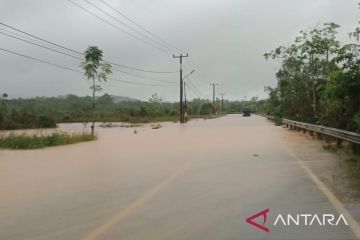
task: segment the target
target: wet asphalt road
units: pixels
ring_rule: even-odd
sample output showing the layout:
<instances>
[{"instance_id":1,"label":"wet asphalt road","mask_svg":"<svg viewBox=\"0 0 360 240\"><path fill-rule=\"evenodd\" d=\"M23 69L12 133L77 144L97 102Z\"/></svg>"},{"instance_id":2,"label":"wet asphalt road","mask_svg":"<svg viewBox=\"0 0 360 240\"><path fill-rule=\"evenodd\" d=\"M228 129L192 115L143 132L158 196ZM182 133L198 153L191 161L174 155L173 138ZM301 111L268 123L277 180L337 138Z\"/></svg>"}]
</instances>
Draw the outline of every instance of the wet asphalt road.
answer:
<instances>
[{"instance_id":1,"label":"wet asphalt road","mask_svg":"<svg viewBox=\"0 0 360 240\"><path fill-rule=\"evenodd\" d=\"M134 134L134 128L118 128L98 129L99 140L93 142L29 151L0 151L0 239L18 240L23 239L110 239L147 240L173 239L177 240L266 239L357 239L349 226L342 225L336 226L271 226L277 214L311 213L316 214L331 213L339 215L334 206L299 164L291 150L295 145L297 151L302 148L301 142L289 144L286 137L287 131L258 116L246 118L236 114L216 119L193 121L183 126L173 123L162 124L162 128L155 130L148 127L136 128L138 133ZM267 208L271 209L266 224L271 232L264 232L246 223L246 218Z\"/></svg>"}]
</instances>

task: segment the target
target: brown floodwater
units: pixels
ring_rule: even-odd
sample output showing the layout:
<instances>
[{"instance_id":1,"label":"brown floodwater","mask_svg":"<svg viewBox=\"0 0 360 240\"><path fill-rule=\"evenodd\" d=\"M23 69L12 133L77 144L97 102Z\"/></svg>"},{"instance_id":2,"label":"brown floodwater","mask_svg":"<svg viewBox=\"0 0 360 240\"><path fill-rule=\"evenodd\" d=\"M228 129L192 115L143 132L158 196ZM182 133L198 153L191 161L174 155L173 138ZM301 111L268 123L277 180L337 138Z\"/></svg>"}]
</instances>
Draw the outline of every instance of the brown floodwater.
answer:
<instances>
[{"instance_id":1,"label":"brown floodwater","mask_svg":"<svg viewBox=\"0 0 360 240\"><path fill-rule=\"evenodd\" d=\"M337 212L334 207L317 187L290 153L289 149L315 173L344 204L356 219L360 220L360 205L357 197L358 189L348 182L346 167L340 164L343 159L336 154L324 150L321 142L276 126L262 117L253 116L230 115L209 120L198 119L182 125L178 123L160 123L161 127L155 130L151 124L133 127L96 128L97 141L33 150L0 150L0 239L142 239L263 239L357 239L348 227L328 228L292 228L287 231L272 230L268 236L255 230L244 221L245 217L267 208L274 212L293 212L299 210L306 211ZM31 134L55 131L78 132L89 131L89 125L75 124L59 124L59 129L17 131Z\"/></svg>"}]
</instances>

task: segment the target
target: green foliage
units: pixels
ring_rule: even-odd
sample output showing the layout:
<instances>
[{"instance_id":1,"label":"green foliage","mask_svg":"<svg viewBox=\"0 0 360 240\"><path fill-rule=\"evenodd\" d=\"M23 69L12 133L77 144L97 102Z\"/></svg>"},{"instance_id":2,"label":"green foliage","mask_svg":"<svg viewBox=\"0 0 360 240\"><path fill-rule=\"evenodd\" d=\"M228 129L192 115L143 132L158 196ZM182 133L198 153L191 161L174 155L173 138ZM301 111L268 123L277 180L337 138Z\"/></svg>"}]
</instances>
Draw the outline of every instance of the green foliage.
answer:
<instances>
[{"instance_id":1,"label":"green foliage","mask_svg":"<svg viewBox=\"0 0 360 240\"><path fill-rule=\"evenodd\" d=\"M16 129L47 128L56 128L56 123L54 119L48 115L41 114L40 112L37 114L25 108L21 108L18 110L14 108L10 111L6 109L0 108L0 129Z\"/></svg>"},{"instance_id":2,"label":"green foliage","mask_svg":"<svg viewBox=\"0 0 360 240\"><path fill-rule=\"evenodd\" d=\"M55 121L51 118L47 116L42 116L44 115L40 116L39 116L37 120L38 124L39 127L42 128L52 128L56 127L56 125Z\"/></svg>"},{"instance_id":3,"label":"green foliage","mask_svg":"<svg viewBox=\"0 0 360 240\"><path fill-rule=\"evenodd\" d=\"M207 104L203 104L200 111L200 115L210 115L212 114L214 110L212 109L214 109L212 104L210 103L205 103Z\"/></svg>"},{"instance_id":4,"label":"green foliage","mask_svg":"<svg viewBox=\"0 0 360 240\"><path fill-rule=\"evenodd\" d=\"M269 53L264 54L264 58L281 59L281 67L276 74L278 81L277 87L265 89L269 92L269 99L262 104L267 114L279 117L285 117L301 121L311 122L354 131L359 131L357 117L360 111L360 58L359 45L355 44L350 44L342 45L337 39L337 30L340 26L334 23L326 23L321 27L317 27L307 32L301 30L300 34L290 46L286 47L282 46L277 48ZM358 36L359 28L349 35L359 40Z\"/></svg>"},{"instance_id":5,"label":"green foliage","mask_svg":"<svg viewBox=\"0 0 360 240\"><path fill-rule=\"evenodd\" d=\"M87 123L92 121L93 119L98 122L131 122L138 123L143 122L166 121L178 121L179 115L179 102L164 102L157 94L153 94L151 98L147 101L132 100L118 101L118 97L105 94L95 98L97 108L93 112L92 105L92 97L88 96L82 97L70 94L65 96L55 97L39 97L27 99L6 99L6 108L0 104L0 129L46 128L51 127L56 127L55 123L59 123L82 122ZM232 101L224 100L224 107L220 109L222 113L241 113L244 107L249 107L254 112L262 109L263 105L255 97L249 101ZM197 98L187 102L187 108L189 117L193 116L200 117L202 116L207 117L213 113L213 107L209 100Z\"/></svg>"},{"instance_id":6,"label":"green foliage","mask_svg":"<svg viewBox=\"0 0 360 240\"><path fill-rule=\"evenodd\" d=\"M90 46L84 53L85 57L85 61L81 63L81 65L84 71L84 75L85 75L87 79L95 79L101 82L102 81L106 81L108 75L112 73L110 64L103 62L102 58L103 56L103 51L98 48L99 47L94 46ZM92 87L93 90L99 89L100 86L97 85Z\"/></svg>"},{"instance_id":7,"label":"green foliage","mask_svg":"<svg viewBox=\"0 0 360 240\"><path fill-rule=\"evenodd\" d=\"M98 48L99 47L94 46L90 46L84 53L85 61L81 63L81 65L84 71L84 75L86 76L88 80L92 80L92 84L90 88L92 91L92 98L93 118L92 116L93 123L91 127L93 135L95 126L94 122L95 120L94 116L95 106L95 98L96 92L102 91L102 87L96 84L96 81L100 82L102 81L106 82L108 75L112 73L111 69L111 65L107 63L102 60L103 55L103 51Z\"/></svg>"},{"instance_id":8,"label":"green foliage","mask_svg":"<svg viewBox=\"0 0 360 240\"><path fill-rule=\"evenodd\" d=\"M360 132L360 112L355 115L353 120L355 125L355 130L358 132Z\"/></svg>"},{"instance_id":9,"label":"green foliage","mask_svg":"<svg viewBox=\"0 0 360 240\"><path fill-rule=\"evenodd\" d=\"M47 136L40 136L34 135L36 136L20 135L11 135L4 137L0 137L0 148L11 149L34 149L47 147L52 146L71 144L87 141L95 140L97 138L92 135L87 133L77 134L55 133Z\"/></svg>"},{"instance_id":10,"label":"green foliage","mask_svg":"<svg viewBox=\"0 0 360 240\"><path fill-rule=\"evenodd\" d=\"M161 104L162 100L158 95L157 93L154 93L148 101L150 104L147 109L146 111L146 115L153 117L160 116L164 115L163 114L162 108Z\"/></svg>"}]
</instances>

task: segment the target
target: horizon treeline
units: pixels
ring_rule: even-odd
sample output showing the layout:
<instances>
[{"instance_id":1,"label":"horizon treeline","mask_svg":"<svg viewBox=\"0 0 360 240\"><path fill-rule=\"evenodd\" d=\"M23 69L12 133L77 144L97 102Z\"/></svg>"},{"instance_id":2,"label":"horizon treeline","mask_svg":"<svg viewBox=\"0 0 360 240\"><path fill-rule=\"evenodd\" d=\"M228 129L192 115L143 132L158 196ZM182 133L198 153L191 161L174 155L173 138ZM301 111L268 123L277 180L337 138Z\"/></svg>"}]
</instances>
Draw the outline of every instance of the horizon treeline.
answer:
<instances>
[{"instance_id":1,"label":"horizon treeline","mask_svg":"<svg viewBox=\"0 0 360 240\"><path fill-rule=\"evenodd\" d=\"M0 129L48 128L56 127L56 123L85 122L90 122L92 119L92 100L91 96L78 96L70 94L62 97L41 97L10 99L2 98L0 104ZM179 117L179 102L165 102L155 93L146 101L125 99L119 100L118 98L105 94L96 98L95 120L98 122L140 122L169 121L177 121ZM187 102L187 112L189 116L200 117L205 117L213 114L214 110L213 104L210 100L197 98ZM232 101L224 100L224 106L219 100L219 106L218 113L240 113L244 107L249 107L256 111L256 97L248 101Z\"/></svg>"}]
</instances>

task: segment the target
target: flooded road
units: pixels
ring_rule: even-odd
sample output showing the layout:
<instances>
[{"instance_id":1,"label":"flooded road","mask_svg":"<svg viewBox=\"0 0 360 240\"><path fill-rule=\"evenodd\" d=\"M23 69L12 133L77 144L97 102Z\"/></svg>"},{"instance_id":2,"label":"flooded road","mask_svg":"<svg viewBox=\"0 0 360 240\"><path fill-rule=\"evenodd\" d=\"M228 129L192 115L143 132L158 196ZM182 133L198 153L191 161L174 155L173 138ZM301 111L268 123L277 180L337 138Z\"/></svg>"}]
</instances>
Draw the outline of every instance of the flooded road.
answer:
<instances>
[{"instance_id":1,"label":"flooded road","mask_svg":"<svg viewBox=\"0 0 360 240\"><path fill-rule=\"evenodd\" d=\"M316 173L323 167L333 163L334 154L326 153L318 142L275 126L264 118L257 116L246 118L239 115L231 115L216 119L192 121L185 125L173 123L162 123L160 129L153 129L149 126L130 128L97 128L98 140L79 144L35 150L18 151L0 150L0 239L120 239L139 240L182 239L186 240L215 239L359 239L360 233L357 222L351 218L360 219L359 203L355 201L348 204L340 196L336 196L323 182L328 183L325 175L320 176ZM349 226L344 224L320 226L319 224L286 226L273 224L278 214L299 214L344 214ZM270 209L265 226L269 228L270 232L265 232L248 224L244 219L265 209ZM61 125L60 129L71 128L75 125ZM318 158L322 162L321 168L315 164ZM258 222L262 224L261 217Z\"/></svg>"}]
</instances>

